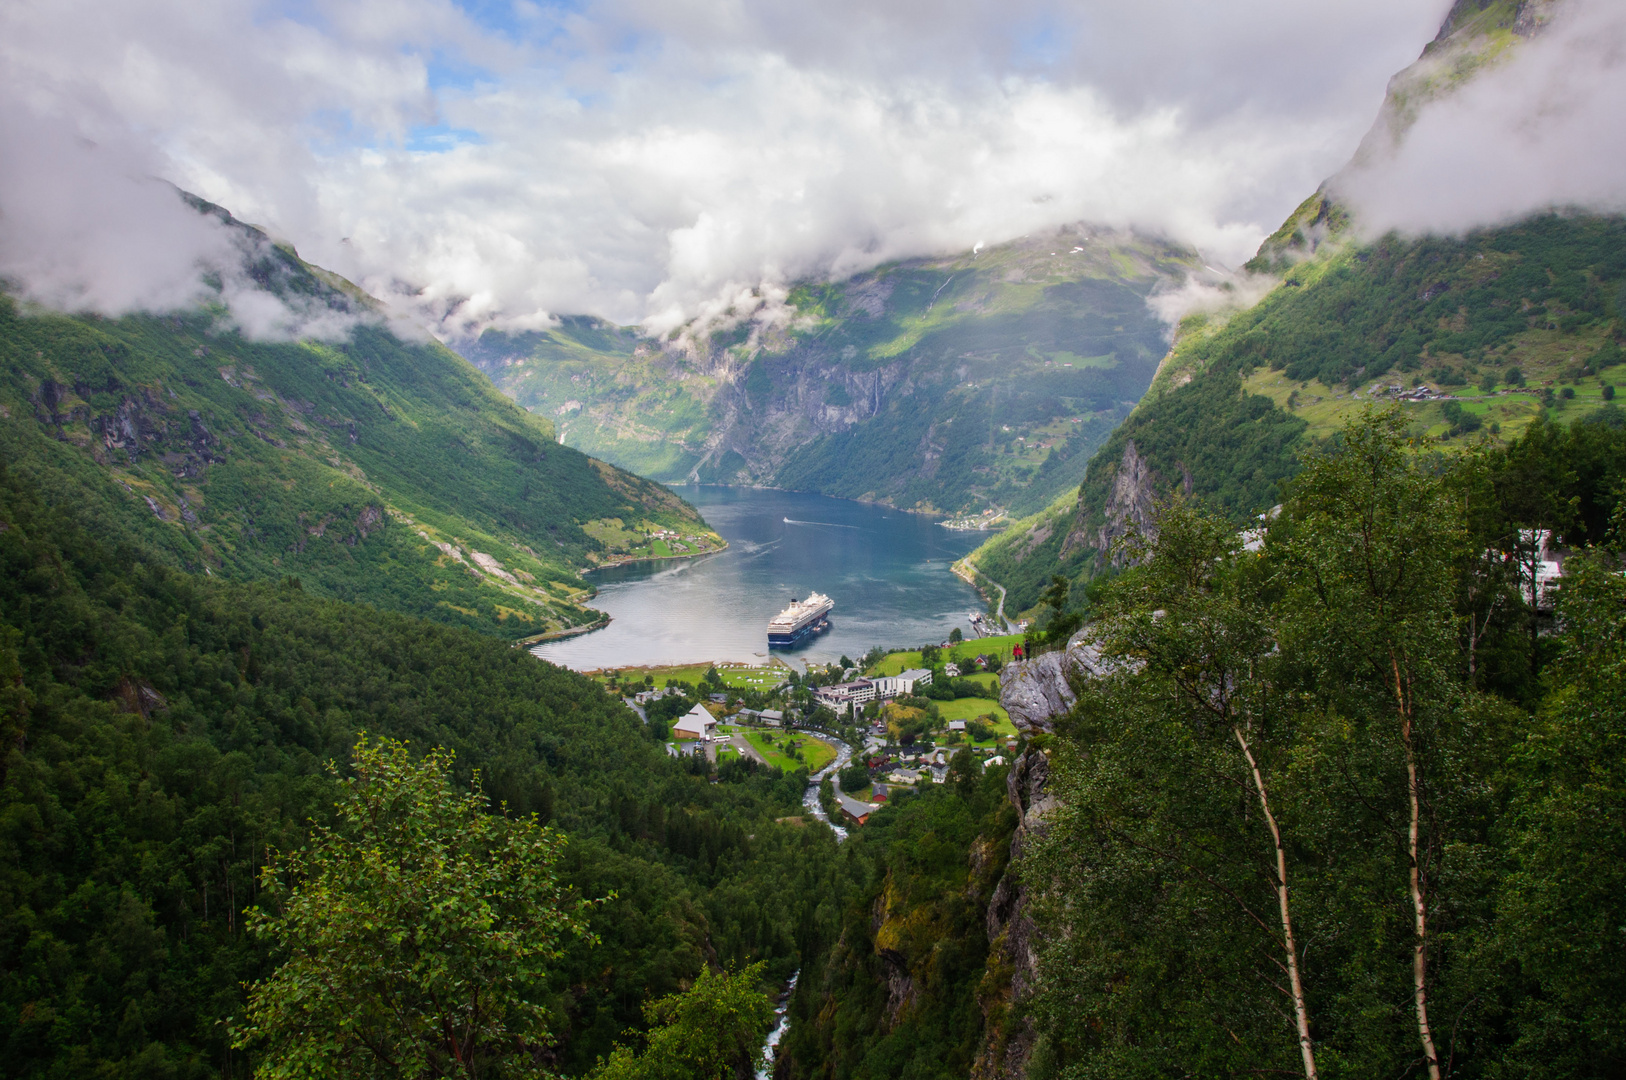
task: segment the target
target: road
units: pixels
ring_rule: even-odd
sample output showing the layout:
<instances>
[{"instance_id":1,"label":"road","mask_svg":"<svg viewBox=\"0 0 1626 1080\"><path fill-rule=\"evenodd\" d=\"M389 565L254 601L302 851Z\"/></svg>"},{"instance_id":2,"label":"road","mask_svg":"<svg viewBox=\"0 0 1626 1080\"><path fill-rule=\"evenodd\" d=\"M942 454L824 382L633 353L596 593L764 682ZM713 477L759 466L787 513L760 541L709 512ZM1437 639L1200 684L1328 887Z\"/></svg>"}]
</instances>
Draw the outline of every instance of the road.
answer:
<instances>
[{"instance_id":1,"label":"road","mask_svg":"<svg viewBox=\"0 0 1626 1080\"><path fill-rule=\"evenodd\" d=\"M1007 593L1005 588L972 566L965 559L951 565L952 572L974 588L981 590L979 580L999 590L1000 598L993 620L996 631L1004 628L1005 622L1003 611ZM984 634L978 629L979 636L996 636L989 634Z\"/></svg>"}]
</instances>

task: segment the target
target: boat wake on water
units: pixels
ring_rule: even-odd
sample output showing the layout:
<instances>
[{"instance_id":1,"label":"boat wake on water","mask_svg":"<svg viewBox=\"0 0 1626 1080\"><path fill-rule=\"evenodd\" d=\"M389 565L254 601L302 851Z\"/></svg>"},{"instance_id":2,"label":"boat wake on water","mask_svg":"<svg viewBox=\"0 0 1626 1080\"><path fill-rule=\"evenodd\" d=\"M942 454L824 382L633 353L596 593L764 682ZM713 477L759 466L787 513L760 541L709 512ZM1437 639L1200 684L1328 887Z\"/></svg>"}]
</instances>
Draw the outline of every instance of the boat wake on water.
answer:
<instances>
[{"instance_id":1,"label":"boat wake on water","mask_svg":"<svg viewBox=\"0 0 1626 1080\"><path fill-rule=\"evenodd\" d=\"M831 527L858 530L862 527L851 525L836 523L797 520L785 517L782 521L787 524L810 526L816 526Z\"/></svg>"}]
</instances>

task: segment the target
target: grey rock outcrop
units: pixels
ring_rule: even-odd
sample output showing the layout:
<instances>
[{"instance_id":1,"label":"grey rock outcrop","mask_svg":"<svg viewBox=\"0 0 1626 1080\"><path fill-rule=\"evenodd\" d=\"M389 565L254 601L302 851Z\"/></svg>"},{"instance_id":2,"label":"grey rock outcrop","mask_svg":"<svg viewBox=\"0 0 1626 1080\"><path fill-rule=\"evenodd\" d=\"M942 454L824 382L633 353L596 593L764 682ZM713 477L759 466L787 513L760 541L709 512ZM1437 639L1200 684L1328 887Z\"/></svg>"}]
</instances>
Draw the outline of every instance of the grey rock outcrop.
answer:
<instances>
[{"instance_id":1,"label":"grey rock outcrop","mask_svg":"<svg viewBox=\"0 0 1626 1080\"><path fill-rule=\"evenodd\" d=\"M1081 549L1092 549L1119 566L1125 561L1121 553L1113 551L1114 543L1132 532L1155 538L1158 500L1160 496L1160 478L1132 440L1126 440L1120 460L1112 468L1112 487L1105 506L1100 508L1099 517L1087 501L1081 500L1062 548L1062 559ZM1194 479L1184 466L1180 466L1182 489L1190 495Z\"/></svg>"},{"instance_id":2,"label":"grey rock outcrop","mask_svg":"<svg viewBox=\"0 0 1626 1080\"><path fill-rule=\"evenodd\" d=\"M1075 687L1078 682L1106 674L1111 668L1085 628L1073 637L1065 650L1042 654L1029 660L1015 661L1005 666L1000 675L1000 699L1018 730L1028 734L1053 731L1055 719L1071 710L1077 699Z\"/></svg>"}]
</instances>

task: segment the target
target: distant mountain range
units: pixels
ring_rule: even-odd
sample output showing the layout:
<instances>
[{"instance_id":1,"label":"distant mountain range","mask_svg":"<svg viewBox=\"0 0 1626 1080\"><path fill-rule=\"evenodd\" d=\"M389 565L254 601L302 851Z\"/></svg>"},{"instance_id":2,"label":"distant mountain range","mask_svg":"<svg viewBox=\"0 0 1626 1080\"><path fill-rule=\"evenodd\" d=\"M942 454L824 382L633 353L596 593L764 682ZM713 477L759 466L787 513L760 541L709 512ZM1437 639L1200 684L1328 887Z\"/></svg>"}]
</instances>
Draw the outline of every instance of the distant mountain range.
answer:
<instances>
[{"instance_id":1,"label":"distant mountain range","mask_svg":"<svg viewBox=\"0 0 1626 1080\"><path fill-rule=\"evenodd\" d=\"M902 260L836 283L799 283L769 317L747 312L718 324L686 326L659 340L593 319L567 317L552 331L508 335L489 330L463 352L519 403L559 425L562 442L661 481L766 485L876 501L922 512L1034 511L1078 485L1088 458L1142 396L1167 348L1167 328L1146 304L1149 295L1204 270L1195 253L1149 237L1080 226L951 257Z\"/></svg>"}]
</instances>

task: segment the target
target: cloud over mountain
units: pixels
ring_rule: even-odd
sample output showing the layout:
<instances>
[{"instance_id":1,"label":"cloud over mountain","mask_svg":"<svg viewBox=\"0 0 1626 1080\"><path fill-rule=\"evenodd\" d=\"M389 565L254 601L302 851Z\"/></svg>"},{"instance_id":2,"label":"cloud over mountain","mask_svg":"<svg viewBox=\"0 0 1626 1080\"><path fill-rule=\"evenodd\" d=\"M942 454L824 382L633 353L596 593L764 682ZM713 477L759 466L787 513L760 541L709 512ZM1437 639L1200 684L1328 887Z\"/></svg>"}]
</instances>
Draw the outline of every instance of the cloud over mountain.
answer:
<instances>
[{"instance_id":1,"label":"cloud over mountain","mask_svg":"<svg viewBox=\"0 0 1626 1080\"><path fill-rule=\"evenodd\" d=\"M1134 5L1090 2L745 4L734 0L599 0L557 8L518 0L462 7L442 0L367 0L318 8L227 0L203 6L172 0L19 0L0 9L0 108L18 132L36 189L57 169L163 177L225 205L452 334L494 321L522 327L574 310L666 327L733 293L810 274L841 274L894 257L963 248L1081 219L1161 231L1225 261L1240 262L1296 201L1342 161L1377 107L1385 80L1433 33L1446 5L1399 0L1310 6L1288 0L1244 0L1221 7L1160 0ZM103 295L98 234L40 222L58 234L57 255L62 297ZM179 230L190 239L158 251L164 282L212 244L207 231ZM56 138L95 140L101 153L75 156L48 149ZM16 191L0 188L0 228L11 229ZM155 228L163 215L131 208Z\"/></svg>"},{"instance_id":2,"label":"cloud over mountain","mask_svg":"<svg viewBox=\"0 0 1626 1080\"><path fill-rule=\"evenodd\" d=\"M1454 232L1512 221L1541 211L1575 209L1614 213L1626 211L1626 7L1614 0L1566 0L1550 7L1552 20L1539 35L1520 43L1488 70L1425 105L1397 145L1381 147L1335 179L1333 190L1356 209L1363 228L1377 234L1393 228L1407 233Z\"/></svg>"}]
</instances>

